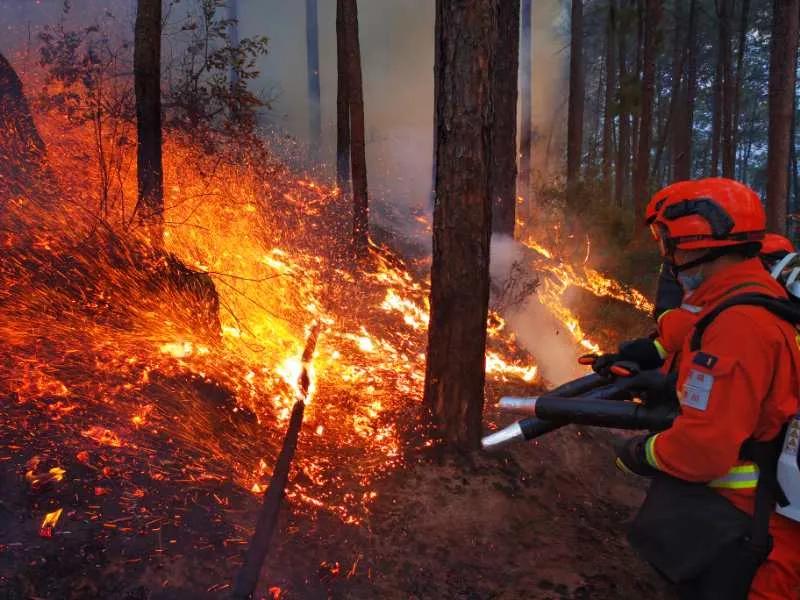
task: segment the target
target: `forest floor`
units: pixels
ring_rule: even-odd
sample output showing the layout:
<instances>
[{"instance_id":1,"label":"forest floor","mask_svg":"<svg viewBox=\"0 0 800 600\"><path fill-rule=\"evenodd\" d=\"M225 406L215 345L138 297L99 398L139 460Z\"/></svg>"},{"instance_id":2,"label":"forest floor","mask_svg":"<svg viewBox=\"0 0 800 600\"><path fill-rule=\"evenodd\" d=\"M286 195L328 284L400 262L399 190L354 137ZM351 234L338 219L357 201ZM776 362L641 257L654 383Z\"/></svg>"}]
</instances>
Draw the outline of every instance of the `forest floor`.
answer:
<instances>
[{"instance_id":1,"label":"forest floor","mask_svg":"<svg viewBox=\"0 0 800 600\"><path fill-rule=\"evenodd\" d=\"M456 457L436 448L412 451L400 468L371 484L376 496L365 519L349 525L332 513L293 506L284 512L258 588L258 598L450 598L482 600L501 598L623 600L629 598L673 598L656 574L633 555L625 540L626 524L643 498L643 483L618 472L613 465L612 432L567 427L531 444L515 446L501 453ZM0 598L8 600L117 598L124 600L227 598L253 528L260 499L227 481L191 478L190 482L168 469L161 478L145 472L112 484L109 470L79 456L60 462L69 475L62 482L33 489L25 477L31 459L58 440L48 439L46 423L50 416L31 414L23 405L7 402L0 423ZM610 345L619 332L647 326L644 320L611 302L593 302L579 316ZM43 537L39 520L47 504L64 506L64 516L51 537ZM505 423L511 419L489 407L486 420ZM147 449L163 457L175 451L166 445ZM490 405L499 390L490 390Z\"/></svg>"},{"instance_id":2,"label":"forest floor","mask_svg":"<svg viewBox=\"0 0 800 600\"><path fill-rule=\"evenodd\" d=\"M386 477L374 489L378 496L367 519L359 525L349 525L323 511L311 519L305 511L284 510L274 549L268 557L258 598L336 598L583 599L672 598L653 571L635 557L625 541L625 525L644 495L642 483L618 473L612 464L611 433L566 428L535 443L514 448L499 455L481 455L466 461L431 450L410 459L407 466ZM242 551L254 525L258 499L219 482L192 485L166 480L146 491L152 502L171 499L157 535L119 510L130 498L113 490L99 497L83 493L79 478L70 482L71 512L93 511L97 518L67 516L52 538L41 538L31 510L35 499L26 491L12 459L2 461L2 503L0 507L0 599L118 598L128 600L229 597L231 580L241 563Z\"/></svg>"}]
</instances>

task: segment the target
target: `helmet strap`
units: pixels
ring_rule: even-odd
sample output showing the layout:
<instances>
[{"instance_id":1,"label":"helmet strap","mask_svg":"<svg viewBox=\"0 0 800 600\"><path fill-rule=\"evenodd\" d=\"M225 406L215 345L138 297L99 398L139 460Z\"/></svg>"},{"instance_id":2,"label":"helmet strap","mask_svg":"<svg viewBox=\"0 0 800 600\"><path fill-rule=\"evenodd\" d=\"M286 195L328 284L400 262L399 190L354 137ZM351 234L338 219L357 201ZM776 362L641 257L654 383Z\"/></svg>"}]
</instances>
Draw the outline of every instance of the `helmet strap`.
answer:
<instances>
[{"instance_id":1,"label":"helmet strap","mask_svg":"<svg viewBox=\"0 0 800 600\"><path fill-rule=\"evenodd\" d=\"M742 247L734 245L714 248L710 250L705 254L689 262L678 265L674 263L674 253L671 260L673 273L676 274L713 261L723 256L739 252Z\"/></svg>"}]
</instances>

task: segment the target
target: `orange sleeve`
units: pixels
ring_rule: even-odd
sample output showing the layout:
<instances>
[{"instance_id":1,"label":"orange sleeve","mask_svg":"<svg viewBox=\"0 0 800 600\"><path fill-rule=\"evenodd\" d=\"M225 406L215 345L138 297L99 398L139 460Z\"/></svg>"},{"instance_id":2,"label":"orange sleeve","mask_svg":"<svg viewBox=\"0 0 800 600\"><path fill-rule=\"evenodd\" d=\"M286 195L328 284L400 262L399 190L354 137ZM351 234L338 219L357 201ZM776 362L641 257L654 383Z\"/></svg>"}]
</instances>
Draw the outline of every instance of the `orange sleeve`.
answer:
<instances>
[{"instance_id":1,"label":"orange sleeve","mask_svg":"<svg viewBox=\"0 0 800 600\"><path fill-rule=\"evenodd\" d=\"M646 448L648 460L653 466L676 477L690 481L710 481L725 474L737 461L741 444L752 435L760 414L762 404L770 389L776 350L769 331L779 331L769 315L762 308L736 307L721 313L705 332L701 352L688 352L688 344L679 368L677 389L682 411L671 428L650 439Z\"/></svg>"},{"instance_id":2,"label":"orange sleeve","mask_svg":"<svg viewBox=\"0 0 800 600\"><path fill-rule=\"evenodd\" d=\"M697 319L697 315L687 310L680 308L665 311L658 319L658 340L667 354L673 354L681 350L683 343L691 332Z\"/></svg>"}]
</instances>

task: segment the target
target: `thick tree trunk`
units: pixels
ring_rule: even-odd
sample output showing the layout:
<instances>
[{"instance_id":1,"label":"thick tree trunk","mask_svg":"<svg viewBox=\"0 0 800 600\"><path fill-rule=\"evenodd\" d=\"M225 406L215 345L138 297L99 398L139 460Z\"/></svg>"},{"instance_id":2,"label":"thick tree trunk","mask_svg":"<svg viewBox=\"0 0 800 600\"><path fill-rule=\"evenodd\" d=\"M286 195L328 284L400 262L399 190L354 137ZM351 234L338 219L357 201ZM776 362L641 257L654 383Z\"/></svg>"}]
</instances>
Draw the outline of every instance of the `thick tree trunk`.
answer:
<instances>
[{"instance_id":1,"label":"thick tree trunk","mask_svg":"<svg viewBox=\"0 0 800 600\"><path fill-rule=\"evenodd\" d=\"M346 35L343 18L344 6L344 0L337 0L336 19L337 67L337 186L341 192L346 194L349 190L350 168L350 117L346 59L347 58Z\"/></svg>"},{"instance_id":2,"label":"thick tree trunk","mask_svg":"<svg viewBox=\"0 0 800 600\"><path fill-rule=\"evenodd\" d=\"M494 113L494 125L492 131L492 148L491 185L493 202L492 221L493 232L513 237L515 228L516 188L516 142L519 34L520 24L520 0L504 0L498 3L496 46L494 50L494 68L492 74L492 96L491 101Z\"/></svg>"},{"instance_id":3,"label":"thick tree trunk","mask_svg":"<svg viewBox=\"0 0 800 600\"><path fill-rule=\"evenodd\" d=\"M610 200L612 188L612 168L613 134L615 110L616 70L615 52L616 48L616 0L609 0L609 10L607 19L606 38L605 85L604 115L602 141L602 183L606 201Z\"/></svg>"},{"instance_id":4,"label":"thick tree trunk","mask_svg":"<svg viewBox=\"0 0 800 600\"><path fill-rule=\"evenodd\" d=\"M367 177L365 150L365 133L364 110L357 4L357 0L343 0L343 20L346 43L346 65L350 123L350 155L352 174L352 187L354 212L353 229L353 241L354 253L357 258L364 258L368 252L368 239L369 235Z\"/></svg>"},{"instance_id":5,"label":"thick tree trunk","mask_svg":"<svg viewBox=\"0 0 800 600\"><path fill-rule=\"evenodd\" d=\"M734 178L734 120L733 116L736 92L731 65L731 20L733 9L733 0L720 0L719 17L719 42L721 50L723 87L722 96L721 143L721 151L722 173L723 177Z\"/></svg>"},{"instance_id":6,"label":"thick tree trunk","mask_svg":"<svg viewBox=\"0 0 800 600\"><path fill-rule=\"evenodd\" d=\"M532 42L532 0L521 0L521 15L519 61L520 66L519 77L520 110L519 163L519 171L518 188L526 206L530 211L531 163L532 129L532 91L531 78Z\"/></svg>"},{"instance_id":7,"label":"thick tree trunk","mask_svg":"<svg viewBox=\"0 0 800 600\"><path fill-rule=\"evenodd\" d=\"M576 200L571 196L580 177L583 133L583 121L585 92L583 50L583 0L572 0L571 19L570 68L567 142L567 189L568 193L567 202L572 203Z\"/></svg>"},{"instance_id":8,"label":"thick tree trunk","mask_svg":"<svg viewBox=\"0 0 800 600\"><path fill-rule=\"evenodd\" d=\"M437 112L436 153L437 159L430 303L430 317L424 400L450 443L463 449L477 449L480 444L485 368L485 349L489 291L489 252L492 198L491 189L492 138L491 75L493 71L493 51L497 34L495 16L500 0L436 0L437 88L434 108Z\"/></svg>"},{"instance_id":9,"label":"thick tree trunk","mask_svg":"<svg viewBox=\"0 0 800 600\"><path fill-rule=\"evenodd\" d=\"M798 44L800 13L800 0L773 0L773 29L771 47L769 82L769 111L767 177L767 204L768 229L777 233L785 233L786 229L788 182L787 163L788 165L792 122L794 118L792 111L796 81L795 62Z\"/></svg>"},{"instance_id":10,"label":"thick tree trunk","mask_svg":"<svg viewBox=\"0 0 800 600\"><path fill-rule=\"evenodd\" d=\"M318 27L318 13L317 0L306 0L306 33L307 67L309 107L309 140L310 158L315 164L318 160L321 141L321 112L320 91L319 54Z\"/></svg>"},{"instance_id":11,"label":"thick tree trunk","mask_svg":"<svg viewBox=\"0 0 800 600\"><path fill-rule=\"evenodd\" d=\"M677 181L690 179L692 168L692 147L694 120L694 109L697 86L697 37L696 33L697 9L697 0L691 0L688 19L686 50L686 81L681 87L681 100L676 114L677 118L674 129L675 135L673 142L673 179Z\"/></svg>"},{"instance_id":12,"label":"thick tree trunk","mask_svg":"<svg viewBox=\"0 0 800 600\"><path fill-rule=\"evenodd\" d=\"M138 145L137 154L138 180L138 195L136 213L141 224L145 226L152 244L158 246L162 245L164 216L162 150L160 69L161 27L162 9L160 0L139 0L135 26L134 71L134 83L136 100L137 132Z\"/></svg>"},{"instance_id":13,"label":"thick tree trunk","mask_svg":"<svg viewBox=\"0 0 800 600\"><path fill-rule=\"evenodd\" d=\"M652 138L652 122L656 64L656 42L661 16L661 0L647 0L645 8L645 19L642 84L641 99L642 98L639 140L634 178L634 203L636 211L636 230L644 229L644 209L649 198L648 190L650 157Z\"/></svg>"}]
</instances>

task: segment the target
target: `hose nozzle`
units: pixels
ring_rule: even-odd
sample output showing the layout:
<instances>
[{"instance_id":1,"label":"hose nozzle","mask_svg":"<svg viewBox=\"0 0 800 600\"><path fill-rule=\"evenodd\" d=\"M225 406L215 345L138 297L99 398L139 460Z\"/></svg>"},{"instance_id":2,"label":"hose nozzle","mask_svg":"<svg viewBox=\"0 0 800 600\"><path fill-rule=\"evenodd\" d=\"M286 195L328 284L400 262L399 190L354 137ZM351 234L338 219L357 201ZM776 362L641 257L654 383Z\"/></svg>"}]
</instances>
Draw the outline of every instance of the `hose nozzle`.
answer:
<instances>
[{"instance_id":1,"label":"hose nozzle","mask_svg":"<svg viewBox=\"0 0 800 600\"><path fill-rule=\"evenodd\" d=\"M481 443L484 450L494 450L514 442L525 440L525 435L518 421L483 438Z\"/></svg>"},{"instance_id":2,"label":"hose nozzle","mask_svg":"<svg viewBox=\"0 0 800 600\"><path fill-rule=\"evenodd\" d=\"M502 397L499 402L499 408L504 411L517 412L531 415L535 415L537 401L539 397Z\"/></svg>"}]
</instances>

